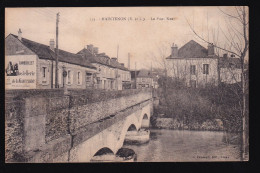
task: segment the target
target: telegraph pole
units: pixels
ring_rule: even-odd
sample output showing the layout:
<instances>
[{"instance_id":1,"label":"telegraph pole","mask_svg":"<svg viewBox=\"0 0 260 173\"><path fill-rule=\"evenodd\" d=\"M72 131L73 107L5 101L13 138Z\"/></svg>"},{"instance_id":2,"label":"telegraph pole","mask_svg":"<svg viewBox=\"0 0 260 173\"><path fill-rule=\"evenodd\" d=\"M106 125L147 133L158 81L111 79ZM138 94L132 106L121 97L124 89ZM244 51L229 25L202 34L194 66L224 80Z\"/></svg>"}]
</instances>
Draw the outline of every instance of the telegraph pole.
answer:
<instances>
[{"instance_id":1,"label":"telegraph pole","mask_svg":"<svg viewBox=\"0 0 260 173\"><path fill-rule=\"evenodd\" d=\"M128 68L130 71L130 53L128 53Z\"/></svg>"},{"instance_id":2,"label":"telegraph pole","mask_svg":"<svg viewBox=\"0 0 260 173\"><path fill-rule=\"evenodd\" d=\"M135 89L137 89L137 84L136 71L136 61L135 63Z\"/></svg>"},{"instance_id":3,"label":"telegraph pole","mask_svg":"<svg viewBox=\"0 0 260 173\"><path fill-rule=\"evenodd\" d=\"M119 79L118 74L118 68L116 68L116 87L117 91L119 88L118 84L119 86L119 82L118 79L119 81L118 77ZM119 45L117 45L117 62L119 62L118 57Z\"/></svg>"},{"instance_id":4,"label":"telegraph pole","mask_svg":"<svg viewBox=\"0 0 260 173\"><path fill-rule=\"evenodd\" d=\"M118 44L117 46L117 61L119 62L118 56L119 46Z\"/></svg>"},{"instance_id":5,"label":"telegraph pole","mask_svg":"<svg viewBox=\"0 0 260 173\"><path fill-rule=\"evenodd\" d=\"M59 16L60 16L58 11L56 21L56 49L55 54L56 58L56 62L55 77L55 88L58 88L58 57L59 53L58 44L58 30Z\"/></svg>"}]
</instances>

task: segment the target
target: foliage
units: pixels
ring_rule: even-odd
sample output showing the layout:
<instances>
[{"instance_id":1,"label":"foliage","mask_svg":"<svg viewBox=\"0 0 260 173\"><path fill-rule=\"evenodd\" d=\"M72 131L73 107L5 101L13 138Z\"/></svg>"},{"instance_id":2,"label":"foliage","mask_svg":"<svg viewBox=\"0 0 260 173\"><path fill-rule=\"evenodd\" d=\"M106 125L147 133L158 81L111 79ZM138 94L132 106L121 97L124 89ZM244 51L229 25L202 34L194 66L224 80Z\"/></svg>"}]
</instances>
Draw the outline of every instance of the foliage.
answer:
<instances>
[{"instance_id":1,"label":"foliage","mask_svg":"<svg viewBox=\"0 0 260 173\"><path fill-rule=\"evenodd\" d=\"M242 100L241 95L241 89L238 84L222 84L218 86L210 86L203 88L191 88L185 87L182 81L164 77L159 79L159 83L160 87L164 88L160 96L160 101L159 110L155 109L155 113L164 113L166 117L174 118L190 126L195 123L201 124L208 120L221 119L223 123L225 130L230 131L241 131L241 121L242 123L240 105Z\"/></svg>"}]
</instances>

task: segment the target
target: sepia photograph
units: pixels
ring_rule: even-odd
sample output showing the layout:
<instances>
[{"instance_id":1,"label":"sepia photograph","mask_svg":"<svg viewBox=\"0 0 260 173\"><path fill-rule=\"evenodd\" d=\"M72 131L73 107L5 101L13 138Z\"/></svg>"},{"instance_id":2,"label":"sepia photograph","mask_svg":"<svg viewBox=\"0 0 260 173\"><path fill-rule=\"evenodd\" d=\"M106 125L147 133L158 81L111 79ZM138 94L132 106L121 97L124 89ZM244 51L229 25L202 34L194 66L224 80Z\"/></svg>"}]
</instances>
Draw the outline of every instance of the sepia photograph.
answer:
<instances>
[{"instance_id":1,"label":"sepia photograph","mask_svg":"<svg viewBox=\"0 0 260 173\"><path fill-rule=\"evenodd\" d=\"M5 163L75 163L134 162L249 162L249 6L154 6L152 7L31 7L5 8L5 113Z\"/></svg>"}]
</instances>

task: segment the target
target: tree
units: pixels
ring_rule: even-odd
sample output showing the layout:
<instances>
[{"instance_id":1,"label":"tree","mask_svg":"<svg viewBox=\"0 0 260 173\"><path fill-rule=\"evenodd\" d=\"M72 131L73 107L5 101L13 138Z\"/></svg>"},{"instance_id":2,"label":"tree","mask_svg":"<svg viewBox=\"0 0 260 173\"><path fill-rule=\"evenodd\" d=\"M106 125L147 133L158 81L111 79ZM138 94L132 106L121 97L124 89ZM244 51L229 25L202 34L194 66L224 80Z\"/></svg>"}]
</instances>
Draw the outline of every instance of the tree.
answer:
<instances>
[{"instance_id":1,"label":"tree","mask_svg":"<svg viewBox=\"0 0 260 173\"><path fill-rule=\"evenodd\" d=\"M239 99L240 107L240 113L242 120L242 148L242 160L245 160L246 147L248 144L246 129L247 129L246 116L248 116L247 104L248 86L248 81L246 78L247 76L246 71L247 73L245 58L248 52L249 45L248 34L248 26L249 22L248 11L248 7L242 6L238 6L233 8L233 13L230 12L226 12L220 8L219 9L220 13L225 15L228 20L227 27L228 32L225 33L218 25L217 33L219 33L219 27L225 38L225 45L222 45L216 41L217 35L214 29L212 33L213 41L210 41L209 38L205 39L202 35L198 33L187 19L186 20L189 26L192 31L198 38L206 43L211 44L218 50L224 52L230 53L235 55L239 58L240 62L241 70L241 82L237 84L240 88L241 92L239 93L239 97L241 101Z\"/></svg>"}]
</instances>

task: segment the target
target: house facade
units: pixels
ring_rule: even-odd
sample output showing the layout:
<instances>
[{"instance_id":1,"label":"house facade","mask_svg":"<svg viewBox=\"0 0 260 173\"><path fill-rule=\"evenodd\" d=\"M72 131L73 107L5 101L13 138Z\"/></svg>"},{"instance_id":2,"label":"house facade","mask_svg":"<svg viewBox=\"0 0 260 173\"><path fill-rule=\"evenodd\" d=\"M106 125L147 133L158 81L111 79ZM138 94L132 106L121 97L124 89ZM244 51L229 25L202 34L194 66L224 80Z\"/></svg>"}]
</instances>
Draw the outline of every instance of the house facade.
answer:
<instances>
[{"instance_id":1,"label":"house facade","mask_svg":"<svg viewBox=\"0 0 260 173\"><path fill-rule=\"evenodd\" d=\"M218 86L219 82L230 83L234 82L231 74L235 73L237 81L239 81L238 74L240 70L235 65L235 68L226 68L226 59L220 58L215 54L214 50L214 46L211 44L208 45L208 50L196 42L192 40L187 43L179 49L176 44L173 44L172 49L171 55L166 58L167 63L167 76L170 77L183 80L187 86L192 87L204 87L208 85Z\"/></svg>"},{"instance_id":2,"label":"house facade","mask_svg":"<svg viewBox=\"0 0 260 173\"><path fill-rule=\"evenodd\" d=\"M18 36L11 34L8 35L5 40L5 77L6 89L48 89L55 88L55 66L56 68L55 55L54 40L50 40L50 45L46 45L29 40L25 38L22 38L21 32L19 29ZM96 72L96 68L89 62L85 61L81 56L59 49L58 76L58 88L63 88L66 84L67 88L74 88L83 89L87 88L87 74L90 74L91 78L93 78L93 76ZM67 76L65 78L63 75L64 70L67 72Z\"/></svg>"},{"instance_id":3,"label":"house facade","mask_svg":"<svg viewBox=\"0 0 260 173\"><path fill-rule=\"evenodd\" d=\"M93 47L93 45L87 45L87 46L77 53L77 54L82 56L85 59L91 62L93 66L97 67L97 73L95 77L95 82L96 88L102 89L113 90L120 90L124 89L124 84L127 84L131 82L130 72L129 71L122 63L120 64L117 60L117 58L111 58L104 53L98 53L98 49L97 47Z\"/></svg>"},{"instance_id":4,"label":"house facade","mask_svg":"<svg viewBox=\"0 0 260 173\"><path fill-rule=\"evenodd\" d=\"M150 88L154 87L153 77L151 72L148 70L138 70L136 71L131 71L131 76L133 85L137 85L136 86L137 89L144 88Z\"/></svg>"},{"instance_id":5,"label":"house facade","mask_svg":"<svg viewBox=\"0 0 260 173\"><path fill-rule=\"evenodd\" d=\"M241 82L241 78L242 70L240 64L240 59L235 57L234 55L228 56L228 54L224 54L222 58L221 56L219 59L220 71L220 82L228 84L232 84L234 83Z\"/></svg>"}]
</instances>

